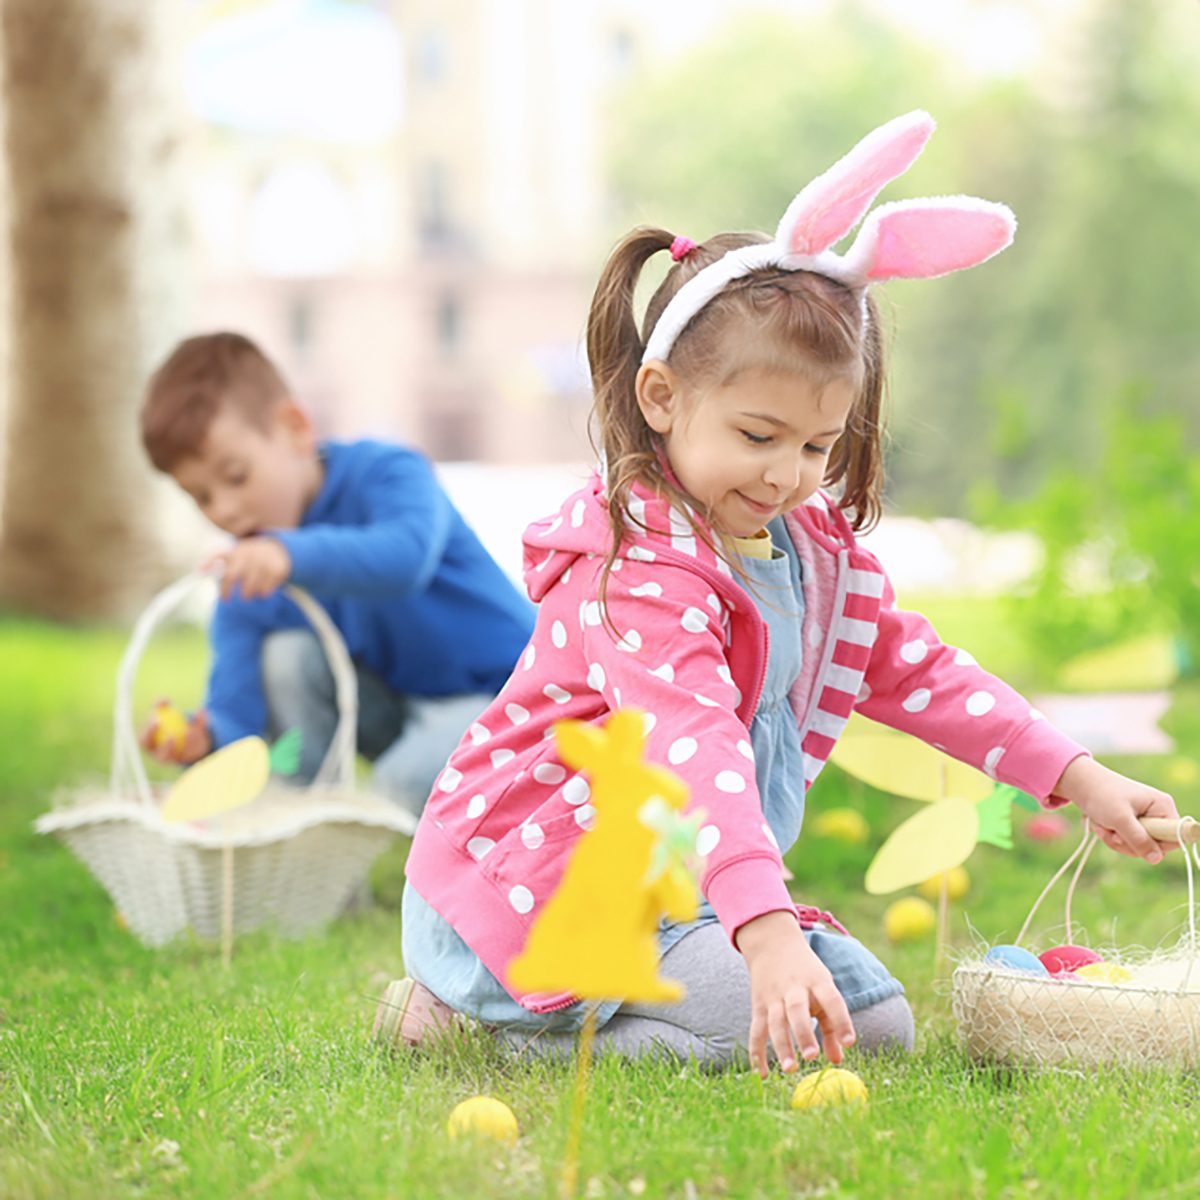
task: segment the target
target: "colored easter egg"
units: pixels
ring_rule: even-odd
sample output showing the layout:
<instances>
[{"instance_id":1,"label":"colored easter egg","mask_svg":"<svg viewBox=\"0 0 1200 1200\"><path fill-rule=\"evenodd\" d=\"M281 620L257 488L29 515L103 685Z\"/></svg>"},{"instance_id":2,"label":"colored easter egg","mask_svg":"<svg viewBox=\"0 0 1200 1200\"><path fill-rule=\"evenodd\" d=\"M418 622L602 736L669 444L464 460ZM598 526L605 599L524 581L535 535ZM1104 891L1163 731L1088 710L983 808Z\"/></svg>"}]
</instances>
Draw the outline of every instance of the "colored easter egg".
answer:
<instances>
[{"instance_id":1,"label":"colored easter egg","mask_svg":"<svg viewBox=\"0 0 1200 1200\"><path fill-rule=\"evenodd\" d=\"M451 1138L466 1137L480 1137L511 1145L516 1143L519 1133L517 1121L511 1109L500 1100L486 1096L475 1096L459 1103L451 1112L447 1122L447 1133Z\"/></svg>"},{"instance_id":2,"label":"colored easter egg","mask_svg":"<svg viewBox=\"0 0 1200 1200\"><path fill-rule=\"evenodd\" d=\"M925 880L917 889L920 895L931 901L937 902L940 898L943 876L946 880L948 900L957 901L967 894L970 886L970 878L964 867L956 866L948 871Z\"/></svg>"},{"instance_id":3,"label":"colored easter egg","mask_svg":"<svg viewBox=\"0 0 1200 1200\"><path fill-rule=\"evenodd\" d=\"M1069 824L1065 818L1054 813L1042 813L1031 818L1025 825L1025 832L1030 839L1041 842L1054 842L1069 831Z\"/></svg>"},{"instance_id":4,"label":"colored easter egg","mask_svg":"<svg viewBox=\"0 0 1200 1200\"><path fill-rule=\"evenodd\" d=\"M1051 975L1057 975L1073 972L1086 965L1102 961L1100 955L1088 948L1075 945L1062 945L1044 951L1038 957Z\"/></svg>"},{"instance_id":5,"label":"colored easter egg","mask_svg":"<svg viewBox=\"0 0 1200 1200\"><path fill-rule=\"evenodd\" d=\"M853 1072L843 1068L828 1067L801 1077L793 1093L791 1104L793 1109L802 1110L827 1106L864 1105L868 1102L868 1090L859 1076Z\"/></svg>"},{"instance_id":6,"label":"colored easter egg","mask_svg":"<svg viewBox=\"0 0 1200 1200\"><path fill-rule=\"evenodd\" d=\"M1008 944L1001 944L990 948L985 957L985 961L995 965L1040 976L1048 976L1049 972L1044 964L1031 952L1021 947Z\"/></svg>"},{"instance_id":7,"label":"colored easter egg","mask_svg":"<svg viewBox=\"0 0 1200 1200\"><path fill-rule=\"evenodd\" d=\"M1076 977L1094 982L1113 983L1126 982L1132 980L1132 973L1125 968L1117 964L1101 961L1095 961L1081 966L1073 972Z\"/></svg>"},{"instance_id":8,"label":"colored easter egg","mask_svg":"<svg viewBox=\"0 0 1200 1200\"><path fill-rule=\"evenodd\" d=\"M844 807L831 809L815 816L812 823L813 830L817 835L852 844L862 844L867 840L869 829L864 817L856 810Z\"/></svg>"},{"instance_id":9,"label":"colored easter egg","mask_svg":"<svg viewBox=\"0 0 1200 1200\"><path fill-rule=\"evenodd\" d=\"M894 942L916 940L929 934L935 928L936 916L933 907L925 900L919 897L909 896L896 901L887 908L884 915L884 927L887 937Z\"/></svg>"}]
</instances>

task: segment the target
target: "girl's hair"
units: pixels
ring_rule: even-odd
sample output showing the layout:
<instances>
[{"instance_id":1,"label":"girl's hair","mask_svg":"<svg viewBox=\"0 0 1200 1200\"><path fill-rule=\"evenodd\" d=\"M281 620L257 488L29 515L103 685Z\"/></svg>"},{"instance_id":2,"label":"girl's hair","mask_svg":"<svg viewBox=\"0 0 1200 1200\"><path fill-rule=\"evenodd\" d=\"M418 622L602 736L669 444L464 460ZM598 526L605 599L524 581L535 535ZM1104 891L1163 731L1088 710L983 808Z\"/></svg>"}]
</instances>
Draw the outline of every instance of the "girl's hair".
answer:
<instances>
[{"instance_id":1,"label":"girl's hair","mask_svg":"<svg viewBox=\"0 0 1200 1200\"><path fill-rule=\"evenodd\" d=\"M730 283L688 324L671 349L670 366L689 382L722 382L751 367L801 372L818 387L835 378L854 380L858 392L845 429L829 456L823 486L841 486L838 502L856 531L869 529L879 520L882 504L882 397L884 386L883 348L877 311L868 292L864 319L862 294L820 274L771 268L760 269ZM638 227L617 244L602 273L589 312L587 343L597 423L607 472L606 482L613 539L605 569L604 584L630 522L629 489L636 480L654 488L686 514L695 504L660 467L660 437L647 425L636 400L635 385L646 339L669 300L691 276L733 249L771 240L759 233L723 233L708 239L670 269L648 303L640 333L634 317L634 294L642 269L651 255L671 247L674 235L657 227Z\"/></svg>"},{"instance_id":2,"label":"girl's hair","mask_svg":"<svg viewBox=\"0 0 1200 1200\"><path fill-rule=\"evenodd\" d=\"M214 419L225 406L233 407L250 425L267 430L274 407L291 394L276 366L251 339L233 332L219 332L191 337L180 342L149 379L141 413L142 442L152 463L160 471L171 472L182 459L199 454Z\"/></svg>"}]
</instances>

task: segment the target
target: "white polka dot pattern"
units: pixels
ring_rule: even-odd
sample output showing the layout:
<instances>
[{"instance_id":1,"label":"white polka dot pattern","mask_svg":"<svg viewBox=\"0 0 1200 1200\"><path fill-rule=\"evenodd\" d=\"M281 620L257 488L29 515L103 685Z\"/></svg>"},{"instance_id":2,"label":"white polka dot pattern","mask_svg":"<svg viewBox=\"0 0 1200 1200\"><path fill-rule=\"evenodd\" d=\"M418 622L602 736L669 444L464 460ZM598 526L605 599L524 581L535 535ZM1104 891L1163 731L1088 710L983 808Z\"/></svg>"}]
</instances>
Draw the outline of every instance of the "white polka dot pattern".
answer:
<instances>
[{"instance_id":1,"label":"white polka dot pattern","mask_svg":"<svg viewBox=\"0 0 1200 1200\"><path fill-rule=\"evenodd\" d=\"M900 656L906 663L913 664L919 663L926 657L929 648L923 639L915 639L902 645L900 649Z\"/></svg>"},{"instance_id":2,"label":"white polka dot pattern","mask_svg":"<svg viewBox=\"0 0 1200 1200\"><path fill-rule=\"evenodd\" d=\"M681 625L686 631L694 633L702 632L708 627L709 617L704 611L694 607L688 607L681 620Z\"/></svg>"},{"instance_id":3,"label":"white polka dot pattern","mask_svg":"<svg viewBox=\"0 0 1200 1200\"><path fill-rule=\"evenodd\" d=\"M957 649L953 660L956 665L963 666L978 666L977 661L971 653L963 649Z\"/></svg>"},{"instance_id":4,"label":"white polka dot pattern","mask_svg":"<svg viewBox=\"0 0 1200 1200\"><path fill-rule=\"evenodd\" d=\"M969 696L966 702L966 710L969 715L976 717L982 716L990 712L996 703L995 698L992 694L985 691L976 691Z\"/></svg>"},{"instance_id":5,"label":"white polka dot pattern","mask_svg":"<svg viewBox=\"0 0 1200 1200\"><path fill-rule=\"evenodd\" d=\"M470 726L469 733L473 744L479 745L490 739L490 731L480 723L476 722Z\"/></svg>"},{"instance_id":6,"label":"white polka dot pattern","mask_svg":"<svg viewBox=\"0 0 1200 1200\"><path fill-rule=\"evenodd\" d=\"M539 824L530 823L521 827L520 834L521 840L525 847L531 850L537 850L544 842L544 832Z\"/></svg>"},{"instance_id":7,"label":"white polka dot pattern","mask_svg":"<svg viewBox=\"0 0 1200 1200\"><path fill-rule=\"evenodd\" d=\"M641 650L643 643L641 634L636 629L631 629L626 631L621 640L617 642L616 648L621 651L635 653Z\"/></svg>"},{"instance_id":8,"label":"white polka dot pattern","mask_svg":"<svg viewBox=\"0 0 1200 1200\"><path fill-rule=\"evenodd\" d=\"M598 692L602 691L604 686L606 677L603 667L597 663L590 663L586 680L589 687Z\"/></svg>"},{"instance_id":9,"label":"white polka dot pattern","mask_svg":"<svg viewBox=\"0 0 1200 1200\"><path fill-rule=\"evenodd\" d=\"M762 830L771 845L778 848L778 842L776 837L769 824L764 822L762 825Z\"/></svg>"},{"instance_id":10,"label":"white polka dot pattern","mask_svg":"<svg viewBox=\"0 0 1200 1200\"><path fill-rule=\"evenodd\" d=\"M593 825L596 811L595 807L589 803L578 808L575 813L575 818L576 822L582 829L587 830L591 829Z\"/></svg>"},{"instance_id":11,"label":"white polka dot pattern","mask_svg":"<svg viewBox=\"0 0 1200 1200\"><path fill-rule=\"evenodd\" d=\"M490 753L490 760L494 769L498 769L508 762L515 758L515 751L507 748L501 748Z\"/></svg>"},{"instance_id":12,"label":"white polka dot pattern","mask_svg":"<svg viewBox=\"0 0 1200 1200\"><path fill-rule=\"evenodd\" d=\"M511 905L518 913L526 914L532 910L534 901L533 895L528 888L523 885L516 885L509 891L509 901Z\"/></svg>"},{"instance_id":13,"label":"white polka dot pattern","mask_svg":"<svg viewBox=\"0 0 1200 1200\"><path fill-rule=\"evenodd\" d=\"M476 860L481 860L494 848L495 843L492 839L482 836L478 836L469 840L467 844L467 850Z\"/></svg>"},{"instance_id":14,"label":"white polka dot pattern","mask_svg":"<svg viewBox=\"0 0 1200 1200\"><path fill-rule=\"evenodd\" d=\"M526 723L530 718L530 711L517 703L510 703L505 706L505 712L509 720L515 725L520 725Z\"/></svg>"},{"instance_id":15,"label":"white polka dot pattern","mask_svg":"<svg viewBox=\"0 0 1200 1200\"><path fill-rule=\"evenodd\" d=\"M741 754L752 762L755 761L754 751L751 743L745 740L739 740L737 743L737 748Z\"/></svg>"},{"instance_id":16,"label":"white polka dot pattern","mask_svg":"<svg viewBox=\"0 0 1200 1200\"><path fill-rule=\"evenodd\" d=\"M932 694L930 690L925 688L918 688L908 695L902 703L902 708L911 713L918 713L924 711L929 705Z\"/></svg>"},{"instance_id":17,"label":"white polka dot pattern","mask_svg":"<svg viewBox=\"0 0 1200 1200\"><path fill-rule=\"evenodd\" d=\"M567 642L567 635L565 627L561 620L555 620L552 625L551 630L551 638L552 642L556 648L564 648Z\"/></svg>"},{"instance_id":18,"label":"white polka dot pattern","mask_svg":"<svg viewBox=\"0 0 1200 1200\"><path fill-rule=\"evenodd\" d=\"M539 783L556 786L564 781L567 775L566 768L556 763L541 763L533 769L533 778Z\"/></svg>"},{"instance_id":19,"label":"white polka dot pattern","mask_svg":"<svg viewBox=\"0 0 1200 1200\"><path fill-rule=\"evenodd\" d=\"M568 702L573 698L570 692L554 683L549 683L542 689L544 694L556 704L564 704Z\"/></svg>"},{"instance_id":20,"label":"white polka dot pattern","mask_svg":"<svg viewBox=\"0 0 1200 1200\"><path fill-rule=\"evenodd\" d=\"M534 645L530 644L526 649L523 660L523 669L527 671L533 667L536 656L536 650Z\"/></svg>"},{"instance_id":21,"label":"white polka dot pattern","mask_svg":"<svg viewBox=\"0 0 1200 1200\"><path fill-rule=\"evenodd\" d=\"M447 793L454 791L462 781L462 773L453 767L447 767L443 772L438 781L438 789Z\"/></svg>"},{"instance_id":22,"label":"white polka dot pattern","mask_svg":"<svg viewBox=\"0 0 1200 1200\"><path fill-rule=\"evenodd\" d=\"M740 794L746 790L746 782L743 776L734 771L724 770L717 774L714 782L718 790L728 794Z\"/></svg>"},{"instance_id":23,"label":"white polka dot pattern","mask_svg":"<svg viewBox=\"0 0 1200 1200\"><path fill-rule=\"evenodd\" d=\"M563 798L568 804L577 806L586 803L590 796L590 788L586 780L578 775L571 778L564 787L562 792Z\"/></svg>"},{"instance_id":24,"label":"white polka dot pattern","mask_svg":"<svg viewBox=\"0 0 1200 1200\"><path fill-rule=\"evenodd\" d=\"M636 597L660 597L663 593L663 589L659 584L653 581L648 581L630 588L630 595Z\"/></svg>"},{"instance_id":25,"label":"white polka dot pattern","mask_svg":"<svg viewBox=\"0 0 1200 1200\"><path fill-rule=\"evenodd\" d=\"M696 853L703 858L713 851L719 843L721 837L720 830L714 825L710 824L701 828L697 834L695 846Z\"/></svg>"},{"instance_id":26,"label":"white polka dot pattern","mask_svg":"<svg viewBox=\"0 0 1200 1200\"><path fill-rule=\"evenodd\" d=\"M486 807L486 797L482 794L476 794L469 800L467 808L467 817L471 819L475 819L482 815Z\"/></svg>"},{"instance_id":27,"label":"white polka dot pattern","mask_svg":"<svg viewBox=\"0 0 1200 1200\"><path fill-rule=\"evenodd\" d=\"M675 672L673 666L668 663L660 666L650 671L649 673L668 682L673 682L675 677Z\"/></svg>"},{"instance_id":28,"label":"white polka dot pattern","mask_svg":"<svg viewBox=\"0 0 1200 1200\"><path fill-rule=\"evenodd\" d=\"M986 774L995 779L998 765L1005 752L1004 747L993 747L987 754L984 759L983 768Z\"/></svg>"},{"instance_id":29,"label":"white polka dot pattern","mask_svg":"<svg viewBox=\"0 0 1200 1200\"><path fill-rule=\"evenodd\" d=\"M669 763L673 765L679 765L688 761L694 756L698 748L698 743L695 738L686 736L678 739L672 743L668 750L667 755Z\"/></svg>"}]
</instances>

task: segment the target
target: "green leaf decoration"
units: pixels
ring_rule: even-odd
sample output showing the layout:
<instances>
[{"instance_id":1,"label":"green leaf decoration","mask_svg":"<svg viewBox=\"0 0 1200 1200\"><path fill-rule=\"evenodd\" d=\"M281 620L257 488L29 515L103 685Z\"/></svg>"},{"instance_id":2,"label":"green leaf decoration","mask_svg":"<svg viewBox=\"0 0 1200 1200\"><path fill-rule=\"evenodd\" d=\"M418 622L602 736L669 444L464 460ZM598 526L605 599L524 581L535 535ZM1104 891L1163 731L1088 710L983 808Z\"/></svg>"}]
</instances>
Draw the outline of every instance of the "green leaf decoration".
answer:
<instances>
[{"instance_id":1,"label":"green leaf decoration","mask_svg":"<svg viewBox=\"0 0 1200 1200\"><path fill-rule=\"evenodd\" d=\"M1012 806L1014 799L1011 793L1017 789L998 786L992 793L978 804L979 824L978 841L993 845L1005 850L1013 848L1012 829Z\"/></svg>"},{"instance_id":2,"label":"green leaf decoration","mask_svg":"<svg viewBox=\"0 0 1200 1200\"><path fill-rule=\"evenodd\" d=\"M284 732L270 748L270 768L273 774L284 776L292 776L298 772L303 741L302 732L294 727Z\"/></svg>"},{"instance_id":3,"label":"green leaf decoration","mask_svg":"<svg viewBox=\"0 0 1200 1200\"><path fill-rule=\"evenodd\" d=\"M1010 785L998 783L994 790L1005 794L1013 804L1028 812L1037 813L1043 811L1035 798L1027 793Z\"/></svg>"}]
</instances>

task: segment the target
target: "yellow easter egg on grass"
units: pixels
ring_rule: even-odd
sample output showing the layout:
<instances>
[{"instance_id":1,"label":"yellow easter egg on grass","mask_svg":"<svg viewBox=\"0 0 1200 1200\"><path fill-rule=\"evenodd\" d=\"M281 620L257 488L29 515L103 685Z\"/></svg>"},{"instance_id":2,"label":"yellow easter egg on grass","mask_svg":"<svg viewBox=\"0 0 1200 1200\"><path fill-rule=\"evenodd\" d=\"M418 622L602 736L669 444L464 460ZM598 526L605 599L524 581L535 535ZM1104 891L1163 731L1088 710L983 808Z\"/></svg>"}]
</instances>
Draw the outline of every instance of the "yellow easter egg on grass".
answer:
<instances>
[{"instance_id":1,"label":"yellow easter egg on grass","mask_svg":"<svg viewBox=\"0 0 1200 1200\"><path fill-rule=\"evenodd\" d=\"M1111 983L1129 982L1133 977L1130 971L1115 963L1100 961L1085 964L1072 972L1076 977L1094 982Z\"/></svg>"},{"instance_id":2,"label":"yellow easter egg on grass","mask_svg":"<svg viewBox=\"0 0 1200 1200\"><path fill-rule=\"evenodd\" d=\"M851 808L842 807L828 810L815 816L812 825L813 830L817 835L852 844L863 844L867 839L869 831L867 823L862 814Z\"/></svg>"},{"instance_id":3,"label":"yellow easter egg on grass","mask_svg":"<svg viewBox=\"0 0 1200 1200\"><path fill-rule=\"evenodd\" d=\"M884 915L884 927L887 937L894 942L916 940L926 936L935 929L936 915L931 903L919 897L909 896L896 901L887 908Z\"/></svg>"},{"instance_id":4,"label":"yellow easter egg on grass","mask_svg":"<svg viewBox=\"0 0 1200 1200\"><path fill-rule=\"evenodd\" d=\"M937 902L940 897L943 876L946 878L948 900L957 901L968 893L970 885L970 878L964 867L956 866L945 872L931 877L920 884L917 890L921 896L932 902Z\"/></svg>"},{"instance_id":5,"label":"yellow easter egg on grass","mask_svg":"<svg viewBox=\"0 0 1200 1200\"><path fill-rule=\"evenodd\" d=\"M866 1105L868 1098L868 1090L858 1074L843 1068L829 1067L808 1074L801 1078L793 1093L791 1104L793 1109L802 1110L829 1106Z\"/></svg>"},{"instance_id":6,"label":"yellow easter egg on grass","mask_svg":"<svg viewBox=\"0 0 1200 1200\"><path fill-rule=\"evenodd\" d=\"M476 1096L460 1102L451 1112L447 1122L447 1133L451 1138L468 1137L478 1137L510 1145L516 1144L519 1134L518 1123L512 1111L504 1102L489 1096Z\"/></svg>"}]
</instances>

